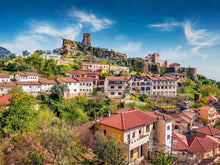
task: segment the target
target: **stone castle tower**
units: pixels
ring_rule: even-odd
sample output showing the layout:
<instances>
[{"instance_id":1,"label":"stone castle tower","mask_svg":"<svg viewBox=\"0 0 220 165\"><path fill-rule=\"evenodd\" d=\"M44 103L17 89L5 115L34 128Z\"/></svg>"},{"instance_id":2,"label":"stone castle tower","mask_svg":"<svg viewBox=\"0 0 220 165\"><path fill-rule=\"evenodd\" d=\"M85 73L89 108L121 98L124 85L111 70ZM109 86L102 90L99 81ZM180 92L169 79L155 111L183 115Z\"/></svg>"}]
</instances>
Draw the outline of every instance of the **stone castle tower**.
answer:
<instances>
[{"instance_id":1,"label":"stone castle tower","mask_svg":"<svg viewBox=\"0 0 220 165\"><path fill-rule=\"evenodd\" d=\"M190 78L195 81L198 81L197 74L197 68L190 68Z\"/></svg>"},{"instance_id":2,"label":"stone castle tower","mask_svg":"<svg viewBox=\"0 0 220 165\"><path fill-rule=\"evenodd\" d=\"M90 46L92 46L91 41L91 37L90 33L84 33L83 36L83 40L82 41L83 45Z\"/></svg>"}]
</instances>

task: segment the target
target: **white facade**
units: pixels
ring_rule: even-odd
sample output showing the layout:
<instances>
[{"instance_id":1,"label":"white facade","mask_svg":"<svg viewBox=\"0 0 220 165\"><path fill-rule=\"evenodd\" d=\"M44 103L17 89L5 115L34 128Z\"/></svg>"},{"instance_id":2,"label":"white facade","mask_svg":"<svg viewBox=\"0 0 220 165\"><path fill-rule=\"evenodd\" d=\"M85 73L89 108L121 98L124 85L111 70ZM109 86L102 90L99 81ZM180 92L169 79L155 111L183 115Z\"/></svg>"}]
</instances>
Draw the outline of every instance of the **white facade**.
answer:
<instances>
[{"instance_id":1,"label":"white facade","mask_svg":"<svg viewBox=\"0 0 220 165\"><path fill-rule=\"evenodd\" d=\"M129 67L113 66L110 66L110 70L116 71L114 72L118 74L122 71L127 71L129 74Z\"/></svg>"},{"instance_id":2,"label":"white facade","mask_svg":"<svg viewBox=\"0 0 220 165\"><path fill-rule=\"evenodd\" d=\"M41 90L40 85L41 84L19 84L20 87L21 85L22 90L27 93L33 95L39 95Z\"/></svg>"},{"instance_id":3,"label":"white facade","mask_svg":"<svg viewBox=\"0 0 220 165\"><path fill-rule=\"evenodd\" d=\"M38 81L38 77L37 73L30 73L32 72L28 73L26 72L24 73L18 73L15 75L15 79L18 81L28 82L29 81Z\"/></svg>"},{"instance_id":4,"label":"white facade","mask_svg":"<svg viewBox=\"0 0 220 165\"><path fill-rule=\"evenodd\" d=\"M52 88L54 85L55 84L50 84L44 83L46 84L42 84L40 85L41 89L41 92L50 92Z\"/></svg>"},{"instance_id":5,"label":"white facade","mask_svg":"<svg viewBox=\"0 0 220 165\"><path fill-rule=\"evenodd\" d=\"M60 55L52 54L43 54L39 56L45 59L53 58L57 60L61 59L61 56Z\"/></svg>"},{"instance_id":6,"label":"white facade","mask_svg":"<svg viewBox=\"0 0 220 165\"><path fill-rule=\"evenodd\" d=\"M0 77L0 82L10 82L10 78L8 78Z\"/></svg>"},{"instance_id":7,"label":"white facade","mask_svg":"<svg viewBox=\"0 0 220 165\"><path fill-rule=\"evenodd\" d=\"M172 148L172 120L168 120L170 121L166 121L166 125L165 130L166 128L165 135L165 153L167 153L171 154Z\"/></svg>"},{"instance_id":8,"label":"white facade","mask_svg":"<svg viewBox=\"0 0 220 165\"><path fill-rule=\"evenodd\" d=\"M93 82L91 81L80 81L78 82L79 86L79 91L80 93L84 93L88 94L93 92Z\"/></svg>"}]
</instances>

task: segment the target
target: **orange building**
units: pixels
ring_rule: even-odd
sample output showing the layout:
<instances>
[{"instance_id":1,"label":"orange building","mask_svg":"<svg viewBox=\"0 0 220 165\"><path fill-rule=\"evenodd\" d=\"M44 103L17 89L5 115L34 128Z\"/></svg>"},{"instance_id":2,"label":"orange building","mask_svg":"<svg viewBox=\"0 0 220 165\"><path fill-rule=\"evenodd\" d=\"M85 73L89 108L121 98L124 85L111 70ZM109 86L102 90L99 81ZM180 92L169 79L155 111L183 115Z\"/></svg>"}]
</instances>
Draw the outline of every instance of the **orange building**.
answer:
<instances>
[{"instance_id":1,"label":"orange building","mask_svg":"<svg viewBox=\"0 0 220 165\"><path fill-rule=\"evenodd\" d=\"M215 125L215 124L217 120L217 115L218 113L214 107L206 106L202 106L204 107L198 108L198 119L205 120L209 121L208 122L207 124L212 126Z\"/></svg>"},{"instance_id":2,"label":"orange building","mask_svg":"<svg viewBox=\"0 0 220 165\"><path fill-rule=\"evenodd\" d=\"M155 130L155 125L156 119L142 111L136 108L132 107L127 107L125 108L120 110L115 114L98 122L95 126L98 131L108 138L110 136L108 135L113 135L117 137L126 145L126 149L127 161L130 164L137 164L141 162L144 158L148 158L148 155L149 143L153 138Z\"/></svg>"}]
</instances>

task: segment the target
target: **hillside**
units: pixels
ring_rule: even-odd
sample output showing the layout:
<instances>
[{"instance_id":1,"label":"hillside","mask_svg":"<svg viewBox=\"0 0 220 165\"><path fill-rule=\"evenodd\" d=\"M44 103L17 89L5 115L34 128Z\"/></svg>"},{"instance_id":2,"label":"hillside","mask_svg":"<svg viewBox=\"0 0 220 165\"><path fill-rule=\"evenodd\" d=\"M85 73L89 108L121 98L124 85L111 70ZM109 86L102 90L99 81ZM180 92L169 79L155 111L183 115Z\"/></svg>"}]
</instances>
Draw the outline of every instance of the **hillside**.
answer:
<instances>
[{"instance_id":1,"label":"hillside","mask_svg":"<svg viewBox=\"0 0 220 165\"><path fill-rule=\"evenodd\" d=\"M9 57L11 54L11 52L5 48L1 47L0 48L0 59L2 59L6 57Z\"/></svg>"}]
</instances>

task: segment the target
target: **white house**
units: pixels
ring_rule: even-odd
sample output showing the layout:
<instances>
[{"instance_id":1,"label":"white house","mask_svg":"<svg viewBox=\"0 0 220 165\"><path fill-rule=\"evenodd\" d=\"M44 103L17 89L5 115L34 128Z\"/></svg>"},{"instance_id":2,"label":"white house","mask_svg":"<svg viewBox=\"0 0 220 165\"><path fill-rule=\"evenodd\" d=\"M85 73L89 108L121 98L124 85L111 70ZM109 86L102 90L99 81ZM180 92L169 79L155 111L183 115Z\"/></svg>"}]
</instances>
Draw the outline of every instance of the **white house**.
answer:
<instances>
[{"instance_id":1,"label":"white house","mask_svg":"<svg viewBox=\"0 0 220 165\"><path fill-rule=\"evenodd\" d=\"M58 77L57 80L59 83L67 85L68 88L67 91L64 92L64 97L68 98L75 97L79 95L79 84L77 80L73 78L62 77Z\"/></svg>"},{"instance_id":2,"label":"white house","mask_svg":"<svg viewBox=\"0 0 220 165\"><path fill-rule=\"evenodd\" d=\"M43 54L39 56L45 59L53 58L57 60L61 59L61 56L60 55L52 54Z\"/></svg>"},{"instance_id":3,"label":"white house","mask_svg":"<svg viewBox=\"0 0 220 165\"><path fill-rule=\"evenodd\" d=\"M115 66L110 66L110 70L116 71L114 72L117 74L118 74L123 71L127 71L129 74L129 67Z\"/></svg>"},{"instance_id":4,"label":"white house","mask_svg":"<svg viewBox=\"0 0 220 165\"><path fill-rule=\"evenodd\" d=\"M26 82L31 81L38 81L38 74L34 72L24 72L22 73L20 72L15 74L15 79L18 81L28 81Z\"/></svg>"},{"instance_id":5,"label":"white house","mask_svg":"<svg viewBox=\"0 0 220 165\"><path fill-rule=\"evenodd\" d=\"M57 84L57 82L53 80L48 80L43 78L39 78L40 87L41 93L44 92L42 93L50 94L51 92L52 87L56 84Z\"/></svg>"},{"instance_id":6,"label":"white house","mask_svg":"<svg viewBox=\"0 0 220 165\"><path fill-rule=\"evenodd\" d=\"M20 86L21 86L22 90L27 93L31 95L32 95L36 96L40 94L41 89L40 87L40 83L37 81L17 81L16 84Z\"/></svg>"},{"instance_id":7,"label":"white house","mask_svg":"<svg viewBox=\"0 0 220 165\"><path fill-rule=\"evenodd\" d=\"M93 89L93 78L87 77L75 77L74 79L78 81L79 85L79 92L80 94L84 94L84 93L89 96L92 95Z\"/></svg>"},{"instance_id":8,"label":"white house","mask_svg":"<svg viewBox=\"0 0 220 165\"><path fill-rule=\"evenodd\" d=\"M8 94L10 90L14 89L12 88L16 88L16 86L17 86L15 82L1 82L0 85L0 96Z\"/></svg>"},{"instance_id":9,"label":"white house","mask_svg":"<svg viewBox=\"0 0 220 165\"><path fill-rule=\"evenodd\" d=\"M8 74L0 74L0 82L10 82L11 76Z\"/></svg>"}]
</instances>

